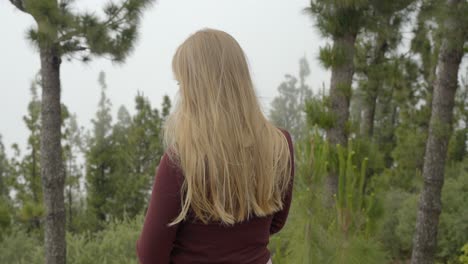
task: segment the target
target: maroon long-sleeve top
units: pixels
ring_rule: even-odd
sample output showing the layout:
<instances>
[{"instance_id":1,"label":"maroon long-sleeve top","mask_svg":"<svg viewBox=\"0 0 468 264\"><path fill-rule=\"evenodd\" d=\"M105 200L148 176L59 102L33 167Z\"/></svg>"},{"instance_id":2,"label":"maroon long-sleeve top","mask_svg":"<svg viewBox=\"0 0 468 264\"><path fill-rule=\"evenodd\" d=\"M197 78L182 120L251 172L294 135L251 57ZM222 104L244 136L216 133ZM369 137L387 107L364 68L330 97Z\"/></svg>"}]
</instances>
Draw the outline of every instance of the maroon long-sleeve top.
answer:
<instances>
[{"instance_id":1,"label":"maroon long-sleeve top","mask_svg":"<svg viewBox=\"0 0 468 264\"><path fill-rule=\"evenodd\" d=\"M270 253L267 248L269 236L281 230L286 221L291 203L294 173L294 155L291 137L287 131L283 130L288 142L292 160L291 180L284 198L284 205L283 209L267 217L253 217L246 221L229 226L224 226L217 223L204 224L199 221L185 220L175 225L169 227L168 224L181 212L181 187L183 180L182 171L170 159L166 153L162 156L156 175L149 205L146 215L142 232L136 246L139 261L143 264L187 264L192 263L215 264L266 264L270 257Z\"/></svg>"}]
</instances>

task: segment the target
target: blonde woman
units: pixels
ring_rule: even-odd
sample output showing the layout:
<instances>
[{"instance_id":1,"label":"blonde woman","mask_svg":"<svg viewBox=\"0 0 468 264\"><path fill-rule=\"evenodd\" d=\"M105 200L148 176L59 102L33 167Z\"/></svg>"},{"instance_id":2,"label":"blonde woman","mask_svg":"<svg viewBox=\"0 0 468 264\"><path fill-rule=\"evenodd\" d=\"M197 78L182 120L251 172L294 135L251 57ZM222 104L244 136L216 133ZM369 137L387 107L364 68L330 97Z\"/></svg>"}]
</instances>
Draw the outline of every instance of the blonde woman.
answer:
<instances>
[{"instance_id":1,"label":"blonde woman","mask_svg":"<svg viewBox=\"0 0 468 264\"><path fill-rule=\"evenodd\" d=\"M272 125L262 113L256 96L243 50L232 36L222 31L206 29L194 33L178 47L173 59L173 72L180 86L179 102L167 120L164 131L166 151L159 164L142 232L137 242L137 253L140 263L147 264L229 263L238 264L271 264L270 253L267 248L269 236L279 231L285 223L291 203L294 172L294 160L292 142L289 133Z\"/></svg>"}]
</instances>

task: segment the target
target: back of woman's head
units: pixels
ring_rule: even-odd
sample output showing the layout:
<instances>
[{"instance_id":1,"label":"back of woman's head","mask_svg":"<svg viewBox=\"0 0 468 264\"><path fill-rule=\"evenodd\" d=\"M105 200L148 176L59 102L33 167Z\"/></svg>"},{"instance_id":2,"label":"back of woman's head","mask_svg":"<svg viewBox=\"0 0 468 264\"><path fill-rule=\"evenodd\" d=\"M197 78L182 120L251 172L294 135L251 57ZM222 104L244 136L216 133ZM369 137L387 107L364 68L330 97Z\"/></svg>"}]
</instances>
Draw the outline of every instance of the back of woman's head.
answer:
<instances>
[{"instance_id":1,"label":"back of woman's head","mask_svg":"<svg viewBox=\"0 0 468 264\"><path fill-rule=\"evenodd\" d=\"M173 59L173 72L180 86L180 97L174 110L167 120L164 133L166 146L171 157L181 168L185 177L182 189L183 205L181 214L172 223L182 222L190 208L202 222L215 221L231 224L242 221L253 215L265 216L282 209L282 198L290 179L290 155L287 141L283 133L269 122L261 111L253 86L244 52L234 38L225 32L211 29L206 29L194 33L178 47Z\"/></svg>"}]
</instances>

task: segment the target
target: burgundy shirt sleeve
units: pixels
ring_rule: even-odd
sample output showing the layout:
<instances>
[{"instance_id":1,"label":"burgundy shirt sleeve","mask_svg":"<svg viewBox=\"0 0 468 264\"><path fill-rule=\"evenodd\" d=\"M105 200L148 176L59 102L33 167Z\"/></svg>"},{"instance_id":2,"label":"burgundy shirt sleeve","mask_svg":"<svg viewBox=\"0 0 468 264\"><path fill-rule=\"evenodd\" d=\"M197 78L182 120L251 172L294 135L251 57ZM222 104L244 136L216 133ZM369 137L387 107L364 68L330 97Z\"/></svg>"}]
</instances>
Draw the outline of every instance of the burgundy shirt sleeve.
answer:
<instances>
[{"instance_id":1,"label":"burgundy shirt sleeve","mask_svg":"<svg viewBox=\"0 0 468 264\"><path fill-rule=\"evenodd\" d=\"M274 214L270 228L270 235L274 234L278 232L282 229L286 222L288 216L291 203L292 197L294 178L294 153L292 141L290 134L285 130L281 129L285 135L288 142L291 158L291 180L285 195L283 203L284 204L283 209L279 211Z\"/></svg>"},{"instance_id":2,"label":"burgundy shirt sleeve","mask_svg":"<svg viewBox=\"0 0 468 264\"><path fill-rule=\"evenodd\" d=\"M173 163L166 152L162 158L158 167L147 212L145 218L144 225L140 236L136 244L138 258L141 264L168 264L175 239L178 226L177 224L169 227L168 224L178 216L181 210L180 189L182 181L182 175L179 169Z\"/></svg>"}]
</instances>

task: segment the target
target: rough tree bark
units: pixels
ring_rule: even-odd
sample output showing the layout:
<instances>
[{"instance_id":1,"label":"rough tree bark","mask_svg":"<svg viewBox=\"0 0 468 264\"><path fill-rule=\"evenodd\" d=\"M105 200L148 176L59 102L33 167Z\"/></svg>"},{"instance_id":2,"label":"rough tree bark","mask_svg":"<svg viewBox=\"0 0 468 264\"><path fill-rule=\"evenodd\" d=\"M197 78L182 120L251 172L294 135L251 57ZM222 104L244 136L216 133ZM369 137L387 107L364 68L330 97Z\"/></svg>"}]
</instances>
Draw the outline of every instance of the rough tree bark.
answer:
<instances>
[{"instance_id":1,"label":"rough tree bark","mask_svg":"<svg viewBox=\"0 0 468 264\"><path fill-rule=\"evenodd\" d=\"M45 209L44 229L45 249L45 263L50 264L66 264L66 251L65 228L66 219L64 201L64 174L61 149L61 127L60 82L60 72L61 56L58 48L58 44L48 42L46 43L40 43L39 49L41 66L42 90L41 115L41 136L40 148L41 156L40 160L41 164L41 176ZM40 32L41 23L37 19L26 7L24 0L10 0L11 3L19 10L32 16L38 24Z\"/></svg>"},{"instance_id":2,"label":"rough tree bark","mask_svg":"<svg viewBox=\"0 0 468 264\"><path fill-rule=\"evenodd\" d=\"M61 134L60 75L60 69L61 59L58 49L52 45L44 45L40 47L41 72L42 82L42 103L41 116L42 120L41 143L41 174L43 191L45 208L45 258L47 264L66 264L66 257L65 224L66 219L64 201L64 172L61 149Z\"/></svg>"},{"instance_id":3,"label":"rough tree bark","mask_svg":"<svg viewBox=\"0 0 468 264\"><path fill-rule=\"evenodd\" d=\"M363 137L370 138L372 137L374 129L374 120L376 108L377 94L377 90L372 89L374 90L368 92L370 93L366 95L366 96L362 112L361 119L360 129L360 133ZM377 88L377 86L373 85L368 88Z\"/></svg>"},{"instance_id":4,"label":"rough tree bark","mask_svg":"<svg viewBox=\"0 0 468 264\"><path fill-rule=\"evenodd\" d=\"M351 87L354 70L354 58L356 34L347 33L343 36L334 38L334 50L339 50L339 54L343 56L341 64L332 66L331 82L330 87L330 112L334 119L334 123L332 127L326 130L327 139L331 146L335 146L338 144L346 147L348 138L348 128L349 108L351 93ZM338 176L336 172L331 172L327 177L326 184L329 194L332 196L337 193L338 185Z\"/></svg>"},{"instance_id":5,"label":"rough tree bark","mask_svg":"<svg viewBox=\"0 0 468 264\"><path fill-rule=\"evenodd\" d=\"M73 203L72 187L71 182L70 185L69 184L67 192L68 202L68 220L68 226L70 231L74 231L73 226L73 218L72 201ZM67 177L71 177L71 170L72 162L71 162L73 158L72 156L73 154L71 148L70 153L71 157L69 158L68 171L64 178L65 178L65 182L67 181Z\"/></svg>"},{"instance_id":6,"label":"rough tree bark","mask_svg":"<svg viewBox=\"0 0 468 264\"><path fill-rule=\"evenodd\" d=\"M28 31L28 37L37 45L40 55L42 84L42 101L41 118L42 122L40 150L41 154L41 175L44 198L45 211L45 255L47 264L64 264L66 260L66 250L65 229L66 225L64 199L64 164L62 160L61 145L60 69L62 56L82 52L85 59L92 55L102 56L105 54L110 55L114 61L123 62L136 39L136 31L140 18L141 11L148 7L155 0L144 0L122 1L116 9L112 5L113 12L105 12L105 19L88 12L74 12L68 1L46 0L9 0L17 9L32 16L37 26ZM104 36L97 38L95 37L95 32L101 32Z\"/></svg>"},{"instance_id":7,"label":"rough tree bark","mask_svg":"<svg viewBox=\"0 0 468 264\"><path fill-rule=\"evenodd\" d=\"M465 37L463 30L463 26L459 24L456 13L460 0L448 0L446 9L451 13L445 17L442 44L438 59L438 65L436 79L434 83L431 118L429 128L429 134L427 142L423 170L423 177L424 181L422 191L420 198L417 218L416 229L413 240L413 248L411 262L413 264L428 264L434 262L434 256L436 251L439 217L442 208L441 199L441 192L444 181L444 170L448 144L452 128L452 124L454 103L454 99L457 87L457 80L460 62L463 56L463 45Z\"/></svg>"}]
</instances>

